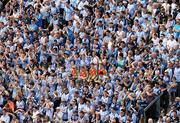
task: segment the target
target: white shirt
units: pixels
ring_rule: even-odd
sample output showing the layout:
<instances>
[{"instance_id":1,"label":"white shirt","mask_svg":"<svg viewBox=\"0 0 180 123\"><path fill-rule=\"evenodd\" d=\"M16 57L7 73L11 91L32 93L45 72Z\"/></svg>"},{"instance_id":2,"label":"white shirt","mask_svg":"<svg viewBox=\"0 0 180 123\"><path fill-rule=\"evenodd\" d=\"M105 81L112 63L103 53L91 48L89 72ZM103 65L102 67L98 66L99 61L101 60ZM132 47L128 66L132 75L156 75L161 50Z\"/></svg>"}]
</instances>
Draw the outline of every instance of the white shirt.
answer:
<instances>
[{"instance_id":1,"label":"white shirt","mask_svg":"<svg viewBox=\"0 0 180 123\"><path fill-rule=\"evenodd\" d=\"M174 75L176 78L177 82L180 82L180 66L178 69L177 66L174 70Z\"/></svg>"},{"instance_id":2,"label":"white shirt","mask_svg":"<svg viewBox=\"0 0 180 123\"><path fill-rule=\"evenodd\" d=\"M47 16L48 14L47 10L49 9L49 6L42 6L40 10L40 12L41 12L43 16Z\"/></svg>"},{"instance_id":3,"label":"white shirt","mask_svg":"<svg viewBox=\"0 0 180 123\"><path fill-rule=\"evenodd\" d=\"M17 101L16 104L17 108L24 108L24 101Z\"/></svg>"},{"instance_id":4,"label":"white shirt","mask_svg":"<svg viewBox=\"0 0 180 123\"><path fill-rule=\"evenodd\" d=\"M110 113L109 116L110 116L110 120L113 121L115 119L113 118L118 118L119 117L117 113Z\"/></svg>"},{"instance_id":5,"label":"white shirt","mask_svg":"<svg viewBox=\"0 0 180 123\"><path fill-rule=\"evenodd\" d=\"M86 112L90 112L91 108L90 106L86 105L85 105L84 109Z\"/></svg>"},{"instance_id":6,"label":"white shirt","mask_svg":"<svg viewBox=\"0 0 180 123\"><path fill-rule=\"evenodd\" d=\"M47 37L41 37L40 42L41 44L45 44L46 38Z\"/></svg>"},{"instance_id":7,"label":"white shirt","mask_svg":"<svg viewBox=\"0 0 180 123\"><path fill-rule=\"evenodd\" d=\"M9 123L10 121L10 117L7 113L6 115L2 115L0 118L0 121L4 121L5 123Z\"/></svg>"},{"instance_id":8,"label":"white shirt","mask_svg":"<svg viewBox=\"0 0 180 123\"><path fill-rule=\"evenodd\" d=\"M133 10L134 4L128 4L127 9L128 7L128 9L130 12L132 8Z\"/></svg>"},{"instance_id":9,"label":"white shirt","mask_svg":"<svg viewBox=\"0 0 180 123\"><path fill-rule=\"evenodd\" d=\"M159 38L154 39L156 38L152 38L153 43L154 45L158 45L159 43Z\"/></svg>"},{"instance_id":10,"label":"white shirt","mask_svg":"<svg viewBox=\"0 0 180 123\"><path fill-rule=\"evenodd\" d=\"M108 43L108 50L112 51L111 50L113 44L110 40Z\"/></svg>"},{"instance_id":11,"label":"white shirt","mask_svg":"<svg viewBox=\"0 0 180 123\"><path fill-rule=\"evenodd\" d=\"M60 7L61 1L63 0L55 0L56 7Z\"/></svg>"},{"instance_id":12,"label":"white shirt","mask_svg":"<svg viewBox=\"0 0 180 123\"><path fill-rule=\"evenodd\" d=\"M167 45L167 38L164 38L162 43L165 48Z\"/></svg>"},{"instance_id":13,"label":"white shirt","mask_svg":"<svg viewBox=\"0 0 180 123\"><path fill-rule=\"evenodd\" d=\"M168 49L170 49L174 48L177 44L176 40L169 40L168 39L167 44Z\"/></svg>"},{"instance_id":14,"label":"white shirt","mask_svg":"<svg viewBox=\"0 0 180 123\"><path fill-rule=\"evenodd\" d=\"M81 10L83 9L84 5L87 5L88 4L87 0L86 2L81 1L78 5L78 9Z\"/></svg>"},{"instance_id":15,"label":"white shirt","mask_svg":"<svg viewBox=\"0 0 180 123\"><path fill-rule=\"evenodd\" d=\"M171 5L171 13L172 15L174 11L177 6L177 4L173 3Z\"/></svg>"},{"instance_id":16,"label":"white shirt","mask_svg":"<svg viewBox=\"0 0 180 123\"><path fill-rule=\"evenodd\" d=\"M137 92L135 93L137 98L139 98L141 93L141 91L137 90L139 91L135 91Z\"/></svg>"},{"instance_id":17,"label":"white shirt","mask_svg":"<svg viewBox=\"0 0 180 123\"><path fill-rule=\"evenodd\" d=\"M141 56L139 55L135 55L135 61L140 61L141 60Z\"/></svg>"},{"instance_id":18,"label":"white shirt","mask_svg":"<svg viewBox=\"0 0 180 123\"><path fill-rule=\"evenodd\" d=\"M74 7L78 5L79 1L80 0L70 0L70 2Z\"/></svg>"},{"instance_id":19,"label":"white shirt","mask_svg":"<svg viewBox=\"0 0 180 123\"><path fill-rule=\"evenodd\" d=\"M69 94L67 94L63 93L61 96L61 101L68 101L69 97Z\"/></svg>"},{"instance_id":20,"label":"white shirt","mask_svg":"<svg viewBox=\"0 0 180 123\"><path fill-rule=\"evenodd\" d=\"M57 8L55 7L51 7L51 13L52 15L56 13L57 13Z\"/></svg>"},{"instance_id":21,"label":"white shirt","mask_svg":"<svg viewBox=\"0 0 180 123\"><path fill-rule=\"evenodd\" d=\"M132 123L136 123L137 121L137 117L135 113L133 113L132 116Z\"/></svg>"},{"instance_id":22,"label":"white shirt","mask_svg":"<svg viewBox=\"0 0 180 123\"><path fill-rule=\"evenodd\" d=\"M125 32L123 31L117 31L116 34L116 36L120 38L124 38L125 36Z\"/></svg>"},{"instance_id":23,"label":"white shirt","mask_svg":"<svg viewBox=\"0 0 180 123\"><path fill-rule=\"evenodd\" d=\"M78 111L81 111L85 109L85 104L79 104L78 107Z\"/></svg>"},{"instance_id":24,"label":"white shirt","mask_svg":"<svg viewBox=\"0 0 180 123\"><path fill-rule=\"evenodd\" d=\"M108 103L108 97L102 96L102 99L101 97L102 102L107 103Z\"/></svg>"},{"instance_id":25,"label":"white shirt","mask_svg":"<svg viewBox=\"0 0 180 123\"><path fill-rule=\"evenodd\" d=\"M71 20L72 16L73 9L71 8L73 7L69 7L69 8L65 6L65 8L64 9L66 14L65 15L65 20L67 21Z\"/></svg>"},{"instance_id":26,"label":"white shirt","mask_svg":"<svg viewBox=\"0 0 180 123\"><path fill-rule=\"evenodd\" d=\"M97 64L99 60L99 58L98 57L94 57L92 61L94 64Z\"/></svg>"},{"instance_id":27,"label":"white shirt","mask_svg":"<svg viewBox=\"0 0 180 123\"><path fill-rule=\"evenodd\" d=\"M169 10L170 6L168 3L163 3L162 5L164 8L166 13L169 14Z\"/></svg>"},{"instance_id":28,"label":"white shirt","mask_svg":"<svg viewBox=\"0 0 180 123\"><path fill-rule=\"evenodd\" d=\"M100 110L99 114L101 115L101 120L104 121L108 113L105 109L105 111Z\"/></svg>"},{"instance_id":29,"label":"white shirt","mask_svg":"<svg viewBox=\"0 0 180 123\"><path fill-rule=\"evenodd\" d=\"M8 21L7 21L6 17L0 16L0 22L2 22L6 25Z\"/></svg>"},{"instance_id":30,"label":"white shirt","mask_svg":"<svg viewBox=\"0 0 180 123\"><path fill-rule=\"evenodd\" d=\"M13 43L14 42L22 43L23 42L23 38L21 37L16 37L13 39Z\"/></svg>"},{"instance_id":31,"label":"white shirt","mask_svg":"<svg viewBox=\"0 0 180 123\"><path fill-rule=\"evenodd\" d=\"M123 99L126 95L124 91L120 91L118 97L118 101L124 100Z\"/></svg>"},{"instance_id":32,"label":"white shirt","mask_svg":"<svg viewBox=\"0 0 180 123\"><path fill-rule=\"evenodd\" d=\"M31 44L27 44L27 42L23 47L23 49L28 49L33 46Z\"/></svg>"},{"instance_id":33,"label":"white shirt","mask_svg":"<svg viewBox=\"0 0 180 123\"><path fill-rule=\"evenodd\" d=\"M180 13L178 13L177 17L176 15L176 20L180 19Z\"/></svg>"}]
</instances>

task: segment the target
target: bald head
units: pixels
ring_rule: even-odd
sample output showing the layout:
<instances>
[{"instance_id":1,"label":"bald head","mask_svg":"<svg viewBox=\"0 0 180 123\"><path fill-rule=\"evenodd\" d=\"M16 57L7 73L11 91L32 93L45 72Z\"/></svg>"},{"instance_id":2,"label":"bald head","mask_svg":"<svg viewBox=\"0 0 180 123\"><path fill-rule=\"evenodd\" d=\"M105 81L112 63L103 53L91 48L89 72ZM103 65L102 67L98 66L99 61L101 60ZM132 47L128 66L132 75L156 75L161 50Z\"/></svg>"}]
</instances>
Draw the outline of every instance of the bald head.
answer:
<instances>
[{"instance_id":1,"label":"bald head","mask_svg":"<svg viewBox=\"0 0 180 123\"><path fill-rule=\"evenodd\" d=\"M153 119L151 118L149 118L148 121L148 123L153 123Z\"/></svg>"}]
</instances>

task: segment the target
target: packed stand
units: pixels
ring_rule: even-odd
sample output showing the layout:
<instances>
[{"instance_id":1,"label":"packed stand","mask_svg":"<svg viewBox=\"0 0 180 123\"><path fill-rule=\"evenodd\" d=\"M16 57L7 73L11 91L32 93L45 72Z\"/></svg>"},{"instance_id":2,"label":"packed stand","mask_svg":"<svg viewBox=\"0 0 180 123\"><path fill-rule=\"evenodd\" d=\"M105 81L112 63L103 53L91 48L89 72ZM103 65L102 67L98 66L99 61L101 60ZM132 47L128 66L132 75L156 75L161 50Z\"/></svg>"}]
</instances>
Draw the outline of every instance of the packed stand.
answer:
<instances>
[{"instance_id":1,"label":"packed stand","mask_svg":"<svg viewBox=\"0 0 180 123\"><path fill-rule=\"evenodd\" d=\"M169 102L180 101L176 99L180 94L180 52L179 48L180 22L180 16L178 2L175 0L148 0L65 0L11 0L0 14L0 94L0 121L7 123L21 123L26 122L31 123L52 122L59 123L64 121L82 123L136 123L142 121L145 107L162 92L165 92L164 99L168 99L162 105L165 115L161 115L162 119L166 115ZM174 108L179 111L178 105L173 104ZM174 109L170 115L173 115ZM175 114L179 116L179 112Z\"/></svg>"}]
</instances>

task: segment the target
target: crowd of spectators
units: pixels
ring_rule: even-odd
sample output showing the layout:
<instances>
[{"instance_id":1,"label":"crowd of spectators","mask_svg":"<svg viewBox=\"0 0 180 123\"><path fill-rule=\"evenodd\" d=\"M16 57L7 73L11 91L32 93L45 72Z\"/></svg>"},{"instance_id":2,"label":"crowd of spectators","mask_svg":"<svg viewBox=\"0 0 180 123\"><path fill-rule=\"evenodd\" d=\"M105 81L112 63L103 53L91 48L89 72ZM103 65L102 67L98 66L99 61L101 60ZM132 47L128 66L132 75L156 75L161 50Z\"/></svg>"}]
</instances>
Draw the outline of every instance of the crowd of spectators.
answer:
<instances>
[{"instance_id":1,"label":"crowd of spectators","mask_svg":"<svg viewBox=\"0 0 180 123\"><path fill-rule=\"evenodd\" d=\"M164 101L161 102L162 110L158 123L174 123L179 122L180 92L180 51L179 47L180 37L180 24L179 1L173 0L10 0L0 13L0 120L4 123L47 123L52 122L59 123L63 122L76 123L133 123L142 122L144 115L144 108L157 96L161 93L164 93L163 97ZM169 104L172 105L170 112L167 111ZM154 122L150 118L149 123Z\"/></svg>"}]
</instances>

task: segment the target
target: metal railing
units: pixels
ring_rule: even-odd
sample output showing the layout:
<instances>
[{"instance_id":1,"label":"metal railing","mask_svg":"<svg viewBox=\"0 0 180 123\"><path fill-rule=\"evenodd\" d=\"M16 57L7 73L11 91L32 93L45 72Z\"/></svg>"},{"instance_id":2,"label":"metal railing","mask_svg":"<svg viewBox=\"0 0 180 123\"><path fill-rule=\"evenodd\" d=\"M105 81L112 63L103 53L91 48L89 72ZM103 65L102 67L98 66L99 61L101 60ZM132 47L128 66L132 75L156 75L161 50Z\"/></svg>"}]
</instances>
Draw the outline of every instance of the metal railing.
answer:
<instances>
[{"instance_id":1,"label":"metal railing","mask_svg":"<svg viewBox=\"0 0 180 123\"><path fill-rule=\"evenodd\" d=\"M156 97L144 110L144 123L147 123L148 118L158 119L160 115L161 108L160 104L161 98L161 96L164 94L162 93Z\"/></svg>"}]
</instances>

